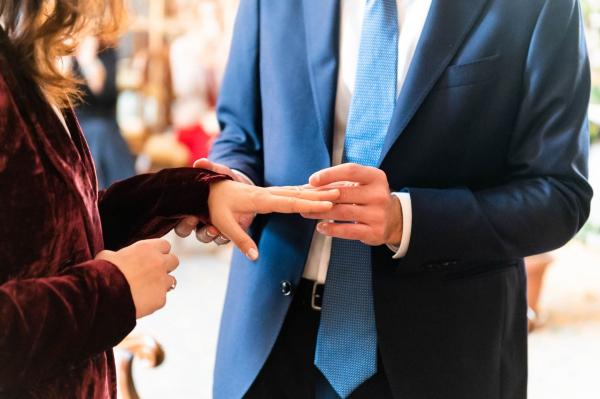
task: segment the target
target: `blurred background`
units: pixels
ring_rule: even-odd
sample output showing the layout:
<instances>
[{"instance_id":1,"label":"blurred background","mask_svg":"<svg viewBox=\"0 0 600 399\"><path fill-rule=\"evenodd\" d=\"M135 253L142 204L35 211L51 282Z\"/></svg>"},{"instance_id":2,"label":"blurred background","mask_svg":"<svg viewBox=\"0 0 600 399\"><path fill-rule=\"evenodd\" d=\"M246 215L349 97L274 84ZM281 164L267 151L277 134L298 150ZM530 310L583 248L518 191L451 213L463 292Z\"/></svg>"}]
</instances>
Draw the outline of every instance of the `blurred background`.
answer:
<instances>
[{"instance_id":1,"label":"blurred background","mask_svg":"<svg viewBox=\"0 0 600 399\"><path fill-rule=\"evenodd\" d=\"M96 162L101 187L132 174L165 168L190 165L197 158L206 156L218 131L215 106L226 61L238 0L130 0L131 15L127 31L119 43L102 43L93 38L87 39L69 66L86 81L85 103L77 110ZM220 315L228 273L228 264L231 248L202 245L193 238L183 239L168 235L183 263L175 274L179 282L177 289L170 294L167 309L140 321L131 336L123 342L118 350L121 399L136 399L135 388L141 399L176 398L211 398L212 373ZM597 376L600 365L600 194L593 202L591 218L580 234L563 249L527 259L530 318L530 399L600 398L600 380ZM590 178L596 192L600 193L600 0L582 0L593 78L593 87L589 112L591 141Z\"/></svg>"}]
</instances>

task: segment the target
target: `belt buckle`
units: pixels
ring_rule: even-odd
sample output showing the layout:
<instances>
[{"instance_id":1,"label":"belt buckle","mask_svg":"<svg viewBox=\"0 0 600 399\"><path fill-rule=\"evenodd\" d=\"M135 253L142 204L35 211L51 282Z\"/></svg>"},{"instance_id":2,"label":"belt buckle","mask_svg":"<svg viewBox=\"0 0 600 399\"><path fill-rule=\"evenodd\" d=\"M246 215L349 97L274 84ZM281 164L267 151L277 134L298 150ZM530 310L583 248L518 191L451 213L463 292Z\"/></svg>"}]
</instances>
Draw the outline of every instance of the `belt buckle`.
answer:
<instances>
[{"instance_id":1,"label":"belt buckle","mask_svg":"<svg viewBox=\"0 0 600 399\"><path fill-rule=\"evenodd\" d=\"M320 293L318 290L319 286L323 287L323 284L321 284L316 281L314 281L312 289L311 298L311 307L312 309L317 311L321 311L322 307L321 308L322 298L322 289ZM317 304L317 299L319 299L319 304Z\"/></svg>"}]
</instances>

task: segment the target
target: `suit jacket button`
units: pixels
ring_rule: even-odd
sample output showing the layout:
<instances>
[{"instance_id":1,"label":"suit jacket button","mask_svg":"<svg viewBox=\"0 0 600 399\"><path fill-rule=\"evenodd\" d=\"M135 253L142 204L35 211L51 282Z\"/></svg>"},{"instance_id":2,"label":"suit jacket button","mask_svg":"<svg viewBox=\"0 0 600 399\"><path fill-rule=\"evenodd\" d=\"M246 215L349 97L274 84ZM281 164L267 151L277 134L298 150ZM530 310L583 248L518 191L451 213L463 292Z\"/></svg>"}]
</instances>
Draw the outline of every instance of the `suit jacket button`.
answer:
<instances>
[{"instance_id":1,"label":"suit jacket button","mask_svg":"<svg viewBox=\"0 0 600 399\"><path fill-rule=\"evenodd\" d=\"M293 286L291 282L287 280L283 280L280 284L281 292L284 296L289 296L292 294L293 290Z\"/></svg>"}]
</instances>

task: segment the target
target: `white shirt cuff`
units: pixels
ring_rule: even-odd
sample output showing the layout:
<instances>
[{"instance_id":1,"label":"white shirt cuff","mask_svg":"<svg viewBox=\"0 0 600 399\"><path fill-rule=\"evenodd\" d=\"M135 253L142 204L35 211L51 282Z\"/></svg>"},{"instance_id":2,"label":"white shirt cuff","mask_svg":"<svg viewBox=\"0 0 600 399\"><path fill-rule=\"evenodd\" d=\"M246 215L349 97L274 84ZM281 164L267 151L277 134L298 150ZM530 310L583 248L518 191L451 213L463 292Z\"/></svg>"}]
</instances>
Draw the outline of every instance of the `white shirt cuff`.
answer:
<instances>
[{"instance_id":1,"label":"white shirt cuff","mask_svg":"<svg viewBox=\"0 0 600 399\"><path fill-rule=\"evenodd\" d=\"M242 182L247 184L255 186L255 184L247 175L240 171L235 169L232 169L233 173L239 178L243 181Z\"/></svg>"},{"instance_id":2,"label":"white shirt cuff","mask_svg":"<svg viewBox=\"0 0 600 399\"><path fill-rule=\"evenodd\" d=\"M400 192L391 194L394 195L400 200L402 212L403 220L403 229L401 241L398 247L392 245L388 245L388 247L391 251L395 252L393 259L399 259L405 256L408 251L411 236L412 224L412 206L410 194L407 192Z\"/></svg>"}]
</instances>

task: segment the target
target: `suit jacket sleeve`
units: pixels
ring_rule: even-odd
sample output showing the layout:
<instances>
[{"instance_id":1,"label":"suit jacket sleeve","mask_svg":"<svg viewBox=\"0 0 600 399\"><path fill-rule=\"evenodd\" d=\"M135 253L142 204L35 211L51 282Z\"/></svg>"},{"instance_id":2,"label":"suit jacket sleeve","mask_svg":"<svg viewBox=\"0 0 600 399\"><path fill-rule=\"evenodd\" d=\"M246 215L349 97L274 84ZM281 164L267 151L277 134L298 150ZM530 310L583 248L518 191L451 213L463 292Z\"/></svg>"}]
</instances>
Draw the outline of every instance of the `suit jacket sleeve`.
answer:
<instances>
[{"instance_id":1,"label":"suit jacket sleeve","mask_svg":"<svg viewBox=\"0 0 600 399\"><path fill-rule=\"evenodd\" d=\"M221 129L221 134L214 144L211 153L211 159L240 171L251 179L256 185L263 185L263 169L262 146L260 80L258 61L259 53L259 2L255 0L242 0L239 9L228 64L220 94L217 111Z\"/></svg>"},{"instance_id":2,"label":"suit jacket sleeve","mask_svg":"<svg viewBox=\"0 0 600 399\"><path fill-rule=\"evenodd\" d=\"M524 69L522 101L506 161L510 171L503 185L474 192L467 188L440 189L426 188L409 188L413 209L413 225L409 254L430 254L438 259L420 259L424 261L459 260L514 259L554 249L566 243L582 226L588 217L592 191L586 180L589 141L587 115L590 86L590 75L580 11L576 1L549 1L543 6L532 34Z\"/></svg>"},{"instance_id":3,"label":"suit jacket sleeve","mask_svg":"<svg viewBox=\"0 0 600 399\"><path fill-rule=\"evenodd\" d=\"M74 364L94 354L108 350L120 342L135 327L135 309L128 284L125 278L115 266L105 261L93 260L71 267L58 277L12 280L0 285L0 318L2 325L0 333L0 397L3 391L29 382L52 377L53 370L63 369L66 364Z\"/></svg>"},{"instance_id":4,"label":"suit jacket sleeve","mask_svg":"<svg viewBox=\"0 0 600 399\"><path fill-rule=\"evenodd\" d=\"M228 177L204 170L191 168L166 169L157 173L140 175L114 184L105 191L100 192L99 201L99 207L106 249L117 250L142 239L161 237L169 231L185 216L191 215L199 217L202 223L207 223L209 218L208 201L210 183L224 179Z\"/></svg>"}]
</instances>

